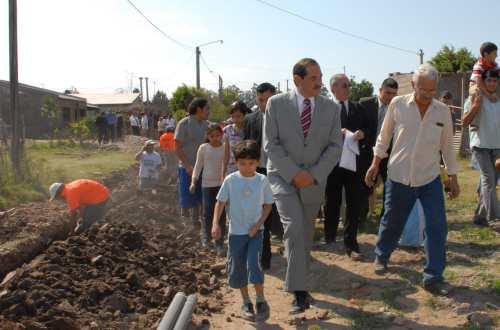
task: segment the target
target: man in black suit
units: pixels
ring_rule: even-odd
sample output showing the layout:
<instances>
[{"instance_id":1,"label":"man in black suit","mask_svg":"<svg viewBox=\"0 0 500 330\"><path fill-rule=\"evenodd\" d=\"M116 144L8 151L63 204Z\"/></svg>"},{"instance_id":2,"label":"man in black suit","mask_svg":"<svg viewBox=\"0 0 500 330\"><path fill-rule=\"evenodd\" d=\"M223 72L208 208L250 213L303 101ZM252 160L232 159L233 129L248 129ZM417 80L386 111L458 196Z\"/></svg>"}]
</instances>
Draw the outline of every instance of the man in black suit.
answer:
<instances>
[{"instance_id":1,"label":"man in black suit","mask_svg":"<svg viewBox=\"0 0 500 330\"><path fill-rule=\"evenodd\" d=\"M365 163L366 160L369 168L373 158L373 147L375 146L376 140L382 126L386 111L393 98L397 95L398 89L398 85L397 81L389 77L384 80L379 90L379 95L360 99L359 104L363 107L367 120L371 123L377 123L376 131L373 131L374 134L368 137L369 153L364 156L368 158L362 162ZM373 189L368 187L363 180L361 191L361 197L360 224L367 220L369 209L369 198L371 193L373 193ZM382 159L380 166L380 174L384 184L387 178L387 165L389 157ZM385 191L383 197L382 211L380 217L384 214ZM366 175L367 167L364 171L364 175ZM390 154L390 147L388 153Z\"/></svg>"},{"instance_id":2,"label":"man in black suit","mask_svg":"<svg viewBox=\"0 0 500 330\"><path fill-rule=\"evenodd\" d=\"M344 243L347 255L353 259L357 259L361 257L359 247L357 241L357 236L359 216L359 208L361 183L362 179L361 174L364 168L368 168L369 164L362 164L366 157L362 156L369 147L369 139L374 133L374 125L372 128L358 103L348 101L348 97L350 89L350 82L347 76L343 74L335 74L330 81L330 87L341 112L341 127L344 138L349 131L353 133L353 138L358 142L360 155L356 156L356 171L344 168L337 165L330 174L327 181L325 207L325 220L324 224L325 234L325 240L327 244L335 242L339 222L342 197L342 190L345 189L346 203L346 219L343 219L344 225Z\"/></svg>"},{"instance_id":3,"label":"man in black suit","mask_svg":"<svg viewBox=\"0 0 500 330\"><path fill-rule=\"evenodd\" d=\"M245 116L243 134L245 139L255 140L261 149L261 157L259 166L256 171L261 174L267 175L266 165L267 161L267 157L265 153L262 149L263 119L268 99L276 93L276 88L271 84L266 82L259 85L256 90L257 94L256 101L258 109L254 112ZM271 232L282 239L283 235L283 228L275 205L273 204L272 210L264 225L263 248L261 258L261 265L264 270L269 269L272 255L271 252L271 245L270 241L271 237Z\"/></svg>"}]
</instances>

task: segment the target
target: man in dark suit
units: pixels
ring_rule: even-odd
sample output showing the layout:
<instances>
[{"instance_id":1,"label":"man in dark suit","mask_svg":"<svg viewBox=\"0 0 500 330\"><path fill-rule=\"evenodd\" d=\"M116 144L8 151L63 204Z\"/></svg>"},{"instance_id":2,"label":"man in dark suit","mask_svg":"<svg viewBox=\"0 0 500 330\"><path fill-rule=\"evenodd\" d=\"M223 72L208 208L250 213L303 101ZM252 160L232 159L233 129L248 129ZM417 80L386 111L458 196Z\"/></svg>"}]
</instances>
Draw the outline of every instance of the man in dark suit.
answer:
<instances>
[{"instance_id":1,"label":"man in dark suit","mask_svg":"<svg viewBox=\"0 0 500 330\"><path fill-rule=\"evenodd\" d=\"M258 107L257 111L254 112L245 116L243 134L245 139L255 140L261 150L261 157L259 166L256 171L261 174L267 175L266 165L267 163L267 156L262 149L263 121L264 114L266 109L267 101L270 97L276 94L276 88L271 84L266 82L259 85L256 90L256 102ZM264 270L266 270L270 268L272 254L271 253L271 232L281 238L283 237L283 228L275 205L273 204L272 210L264 225L263 248L261 258L261 265Z\"/></svg>"},{"instance_id":2,"label":"man in dark suit","mask_svg":"<svg viewBox=\"0 0 500 330\"><path fill-rule=\"evenodd\" d=\"M369 144L369 139L374 133L374 125L370 125L364 114L363 109L355 102L348 101L348 97L350 89L350 83L348 77L343 74L335 74L330 81L330 88L339 106L341 114L341 126L344 137L348 134L353 133L353 137L358 143L360 154L356 156L356 170L354 171L337 165L332 171L328 177L325 195L326 197L324 230L325 228L325 242L328 244L335 242L340 216L340 210L342 198L342 190L345 189L346 203L346 219L343 219L344 225L344 245L348 256L354 259L360 258L360 250L357 241L357 236L359 216L359 208L361 184L362 179L361 174L364 168L368 169L369 165L362 162L368 158L364 155L370 147Z\"/></svg>"},{"instance_id":3,"label":"man in dark suit","mask_svg":"<svg viewBox=\"0 0 500 330\"><path fill-rule=\"evenodd\" d=\"M363 169L364 173L363 178L366 174L366 172L372 161L373 157L373 147L374 147L384 119L387 108L392 100L397 95L398 89L398 85L397 81L389 77L384 80L379 90L379 95L360 99L359 104L363 107L366 118L371 123L377 123L376 130L368 137L369 153L366 153L364 157L363 164L367 164L369 166ZM369 208L369 198L374 189L368 187L365 182L362 182L361 193L361 198L360 223L365 222L368 216ZM380 168L380 174L384 184L387 178L387 165L389 156L381 161ZM384 211L385 194L384 192L383 197L382 211L380 217L382 216ZM388 153L390 154L390 147Z\"/></svg>"}]
</instances>

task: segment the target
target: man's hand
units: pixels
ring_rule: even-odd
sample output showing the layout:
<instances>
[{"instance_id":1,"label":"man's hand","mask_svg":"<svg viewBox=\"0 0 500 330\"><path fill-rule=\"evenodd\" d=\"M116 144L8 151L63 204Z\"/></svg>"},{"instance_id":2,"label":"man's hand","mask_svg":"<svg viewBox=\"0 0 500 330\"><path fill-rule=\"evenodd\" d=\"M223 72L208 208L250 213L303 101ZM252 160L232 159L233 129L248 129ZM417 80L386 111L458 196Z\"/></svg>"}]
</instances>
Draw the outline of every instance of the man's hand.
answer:
<instances>
[{"instance_id":1,"label":"man's hand","mask_svg":"<svg viewBox=\"0 0 500 330\"><path fill-rule=\"evenodd\" d=\"M341 128L341 134L345 136L347 129L345 128Z\"/></svg>"},{"instance_id":2,"label":"man's hand","mask_svg":"<svg viewBox=\"0 0 500 330\"><path fill-rule=\"evenodd\" d=\"M500 158L498 159L497 159L495 163L495 167L497 171L500 171Z\"/></svg>"},{"instance_id":3,"label":"man's hand","mask_svg":"<svg viewBox=\"0 0 500 330\"><path fill-rule=\"evenodd\" d=\"M300 189L301 188L303 188L314 185L314 179L312 175L307 171L299 171L296 175L292 180L292 182L294 186Z\"/></svg>"},{"instance_id":4,"label":"man's hand","mask_svg":"<svg viewBox=\"0 0 500 330\"><path fill-rule=\"evenodd\" d=\"M363 131L361 130L357 130L356 132L355 130L354 137L357 141L361 140L365 138L365 135Z\"/></svg>"},{"instance_id":5,"label":"man's hand","mask_svg":"<svg viewBox=\"0 0 500 330\"><path fill-rule=\"evenodd\" d=\"M211 234L213 239L216 240L220 239L221 235L221 231L220 227L216 222L214 219L214 226L212 226Z\"/></svg>"},{"instance_id":6,"label":"man's hand","mask_svg":"<svg viewBox=\"0 0 500 330\"><path fill-rule=\"evenodd\" d=\"M189 188L190 193L193 194L194 194L196 190L196 186L195 183L192 182Z\"/></svg>"},{"instance_id":7,"label":"man's hand","mask_svg":"<svg viewBox=\"0 0 500 330\"><path fill-rule=\"evenodd\" d=\"M373 187L376 182L379 171L379 166L377 165L372 164L368 170L365 177L365 182L368 187Z\"/></svg>"},{"instance_id":8,"label":"man's hand","mask_svg":"<svg viewBox=\"0 0 500 330\"><path fill-rule=\"evenodd\" d=\"M460 193L460 189L458 183L457 176L455 175L450 175L448 180L445 183L445 189L447 192L450 199L453 199L458 197Z\"/></svg>"},{"instance_id":9,"label":"man's hand","mask_svg":"<svg viewBox=\"0 0 500 330\"><path fill-rule=\"evenodd\" d=\"M260 223L256 223L258 224L253 225L249 231L248 234L250 238L254 237L257 233L261 226Z\"/></svg>"}]
</instances>

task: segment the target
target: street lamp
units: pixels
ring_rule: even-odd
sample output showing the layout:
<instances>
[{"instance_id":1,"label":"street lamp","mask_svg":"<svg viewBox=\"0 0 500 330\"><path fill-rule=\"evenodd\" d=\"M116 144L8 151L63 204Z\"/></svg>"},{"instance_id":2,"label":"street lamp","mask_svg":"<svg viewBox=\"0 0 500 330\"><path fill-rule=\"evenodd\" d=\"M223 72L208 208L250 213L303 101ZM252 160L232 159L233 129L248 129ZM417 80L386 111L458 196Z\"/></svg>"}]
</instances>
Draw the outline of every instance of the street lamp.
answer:
<instances>
[{"instance_id":1,"label":"street lamp","mask_svg":"<svg viewBox=\"0 0 500 330\"><path fill-rule=\"evenodd\" d=\"M200 89L200 67L199 62L201 53L200 48L201 47L216 43L218 43L223 44L223 40L217 40L209 42L196 46L196 85L197 89Z\"/></svg>"}]
</instances>

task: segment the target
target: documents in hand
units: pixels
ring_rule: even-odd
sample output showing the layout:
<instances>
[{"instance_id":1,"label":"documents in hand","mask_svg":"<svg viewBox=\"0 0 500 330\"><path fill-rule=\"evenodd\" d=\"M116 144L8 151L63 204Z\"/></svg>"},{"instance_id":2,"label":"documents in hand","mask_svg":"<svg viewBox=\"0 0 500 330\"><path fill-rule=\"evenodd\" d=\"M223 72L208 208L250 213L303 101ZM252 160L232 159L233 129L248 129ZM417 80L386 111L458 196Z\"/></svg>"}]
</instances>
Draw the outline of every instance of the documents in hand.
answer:
<instances>
[{"instance_id":1,"label":"documents in hand","mask_svg":"<svg viewBox=\"0 0 500 330\"><path fill-rule=\"evenodd\" d=\"M359 155L359 146L358 142L354 137L354 133L346 129L344 139L343 148L339 165L341 167L347 169L351 171L356 172L356 155Z\"/></svg>"}]
</instances>

